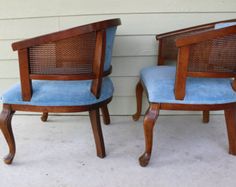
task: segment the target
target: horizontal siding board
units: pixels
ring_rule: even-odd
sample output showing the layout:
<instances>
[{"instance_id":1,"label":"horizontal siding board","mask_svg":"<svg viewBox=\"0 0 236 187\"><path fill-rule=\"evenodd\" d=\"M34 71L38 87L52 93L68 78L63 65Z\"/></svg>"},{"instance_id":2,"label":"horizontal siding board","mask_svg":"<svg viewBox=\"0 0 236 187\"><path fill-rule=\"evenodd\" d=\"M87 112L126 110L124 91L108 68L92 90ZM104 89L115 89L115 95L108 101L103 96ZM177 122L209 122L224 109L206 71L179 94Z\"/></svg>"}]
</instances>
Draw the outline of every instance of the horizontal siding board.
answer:
<instances>
[{"instance_id":1,"label":"horizontal siding board","mask_svg":"<svg viewBox=\"0 0 236 187\"><path fill-rule=\"evenodd\" d=\"M155 38L155 36L116 36L114 45L113 56L152 56L157 54L157 44Z\"/></svg>"},{"instance_id":2,"label":"horizontal siding board","mask_svg":"<svg viewBox=\"0 0 236 187\"><path fill-rule=\"evenodd\" d=\"M58 31L59 27L58 18L36 18L34 19L24 19L0 20L0 38L3 39L20 39L32 37L39 35L46 34L52 32Z\"/></svg>"},{"instance_id":3,"label":"horizontal siding board","mask_svg":"<svg viewBox=\"0 0 236 187\"><path fill-rule=\"evenodd\" d=\"M135 88L138 81L139 80L138 77L112 77L112 80L114 84L115 89L114 94L116 96L134 96L135 94Z\"/></svg>"},{"instance_id":4,"label":"horizontal siding board","mask_svg":"<svg viewBox=\"0 0 236 187\"><path fill-rule=\"evenodd\" d=\"M138 0L128 0L130 1L122 0L102 0L98 1L90 0L83 1L85 0L42 0L38 1L34 0L24 0L24 2L17 0L0 0L0 19L20 18L33 17L61 16L74 15L112 14L129 13L129 14L136 13L153 13L164 12L168 13L173 12L235 12L236 2L235 0L209 0L205 1L173 0L148 0L144 1Z\"/></svg>"},{"instance_id":5,"label":"horizontal siding board","mask_svg":"<svg viewBox=\"0 0 236 187\"><path fill-rule=\"evenodd\" d=\"M5 78L18 78L19 76L19 68L18 61L16 60L1 60L0 63L0 79Z\"/></svg>"},{"instance_id":6,"label":"horizontal siding board","mask_svg":"<svg viewBox=\"0 0 236 187\"><path fill-rule=\"evenodd\" d=\"M14 52L12 49L11 44L17 40L0 40L0 60L8 60L17 59L18 57L17 52Z\"/></svg>"},{"instance_id":7,"label":"horizontal siding board","mask_svg":"<svg viewBox=\"0 0 236 187\"><path fill-rule=\"evenodd\" d=\"M193 26L206 23L223 20L228 19L232 19L236 17L236 13L167 13L169 14L163 13L158 13L154 14L132 14L110 15L83 16L74 16L60 17L60 29L65 29L88 23L106 19L117 18L121 18L122 25L118 27L117 35L153 35L171 31L179 29Z\"/></svg>"},{"instance_id":8,"label":"horizontal siding board","mask_svg":"<svg viewBox=\"0 0 236 187\"><path fill-rule=\"evenodd\" d=\"M111 76L115 77L126 76L126 77L139 76L139 73L141 69L146 67L156 65L157 57L155 56L149 56L139 57L136 56L132 57L113 57L112 62L112 67L113 67Z\"/></svg>"},{"instance_id":9,"label":"horizontal siding board","mask_svg":"<svg viewBox=\"0 0 236 187\"><path fill-rule=\"evenodd\" d=\"M175 30L200 24L216 21L235 18L236 17L236 13L177 13L179 14L173 13L166 14L162 13L156 14L141 14L107 15L85 16L75 16L55 17L35 18L0 20L0 39L8 39L8 40L28 38L48 33L66 29L77 26L106 19L115 18L121 18L122 25L118 27L117 35L153 35Z\"/></svg>"}]
</instances>

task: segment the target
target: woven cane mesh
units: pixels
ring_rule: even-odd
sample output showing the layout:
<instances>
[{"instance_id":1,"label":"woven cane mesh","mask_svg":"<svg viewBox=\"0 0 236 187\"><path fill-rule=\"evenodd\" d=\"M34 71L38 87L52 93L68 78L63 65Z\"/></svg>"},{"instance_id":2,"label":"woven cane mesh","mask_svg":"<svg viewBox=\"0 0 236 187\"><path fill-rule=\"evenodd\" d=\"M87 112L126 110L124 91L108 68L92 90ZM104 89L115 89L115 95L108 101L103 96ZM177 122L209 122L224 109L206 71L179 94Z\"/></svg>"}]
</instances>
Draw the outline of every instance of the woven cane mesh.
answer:
<instances>
[{"instance_id":1,"label":"woven cane mesh","mask_svg":"<svg viewBox=\"0 0 236 187\"><path fill-rule=\"evenodd\" d=\"M193 45L190 46L190 57L189 62L188 71L195 72L214 72L214 73L218 72L223 73L236 73L236 34L228 36L227 36L220 38L215 39L206 41Z\"/></svg>"},{"instance_id":2,"label":"woven cane mesh","mask_svg":"<svg viewBox=\"0 0 236 187\"><path fill-rule=\"evenodd\" d=\"M178 51L178 47L177 49L175 40L180 37L185 36L191 35L197 33L204 32L208 30L213 30L213 28L203 28L203 29L196 31L190 31L186 33L178 34L171 36L166 37L162 39L162 53L161 55L163 59L168 60L176 60L177 62Z\"/></svg>"},{"instance_id":3,"label":"woven cane mesh","mask_svg":"<svg viewBox=\"0 0 236 187\"><path fill-rule=\"evenodd\" d=\"M96 32L90 33L74 37L62 40L52 43L44 44L32 47L29 49L30 69L30 73L33 74L49 75L56 74L62 75L77 74L88 74L92 72L92 65L94 58L95 47L96 41Z\"/></svg>"}]
</instances>

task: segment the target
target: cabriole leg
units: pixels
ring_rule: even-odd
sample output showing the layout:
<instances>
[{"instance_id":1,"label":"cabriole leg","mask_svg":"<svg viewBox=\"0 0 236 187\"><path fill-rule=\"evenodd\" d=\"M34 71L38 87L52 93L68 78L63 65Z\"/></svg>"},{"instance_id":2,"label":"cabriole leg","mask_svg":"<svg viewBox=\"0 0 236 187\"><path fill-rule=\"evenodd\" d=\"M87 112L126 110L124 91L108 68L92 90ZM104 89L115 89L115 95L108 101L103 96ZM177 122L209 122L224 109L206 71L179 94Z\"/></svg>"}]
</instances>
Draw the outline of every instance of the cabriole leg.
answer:
<instances>
[{"instance_id":1,"label":"cabriole leg","mask_svg":"<svg viewBox=\"0 0 236 187\"><path fill-rule=\"evenodd\" d=\"M137 109L136 113L132 116L134 121L140 120L139 119L141 115L142 105L142 101L143 87L141 81L139 81L136 86L136 95Z\"/></svg>"},{"instance_id":2,"label":"cabriole leg","mask_svg":"<svg viewBox=\"0 0 236 187\"><path fill-rule=\"evenodd\" d=\"M95 109L90 111L89 110L89 114L92 128L95 141L96 146L97 154L98 157L103 158L106 156L105 151L105 149L103 137L102 130L101 126L100 121L99 109Z\"/></svg>"},{"instance_id":3,"label":"cabriole leg","mask_svg":"<svg viewBox=\"0 0 236 187\"><path fill-rule=\"evenodd\" d=\"M147 112L146 113L144 120L144 124L143 125L144 129L145 141L145 152L140 156L139 161L140 165L144 167L148 165L151 155L152 150L153 136L153 128L157 119L157 118L159 114L159 104L151 104Z\"/></svg>"},{"instance_id":4,"label":"cabriole leg","mask_svg":"<svg viewBox=\"0 0 236 187\"><path fill-rule=\"evenodd\" d=\"M15 145L14 135L13 135L11 123L12 117L15 111L12 111L10 105L3 105L3 109L1 114L0 117L0 128L5 138L9 148L9 152L7 156L4 158L4 162L7 164L11 164L14 158L16 150Z\"/></svg>"}]
</instances>

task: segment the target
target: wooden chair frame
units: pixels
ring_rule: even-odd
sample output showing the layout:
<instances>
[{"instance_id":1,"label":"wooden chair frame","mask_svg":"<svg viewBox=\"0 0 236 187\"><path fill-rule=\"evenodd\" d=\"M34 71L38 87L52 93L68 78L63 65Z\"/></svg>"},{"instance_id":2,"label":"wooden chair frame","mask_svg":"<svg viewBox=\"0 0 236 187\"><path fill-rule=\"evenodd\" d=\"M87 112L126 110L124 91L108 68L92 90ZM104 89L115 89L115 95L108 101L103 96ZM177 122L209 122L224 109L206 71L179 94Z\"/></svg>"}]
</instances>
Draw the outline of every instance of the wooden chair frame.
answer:
<instances>
[{"instance_id":1,"label":"wooden chair frame","mask_svg":"<svg viewBox=\"0 0 236 187\"><path fill-rule=\"evenodd\" d=\"M85 80L92 79L91 91L98 99L100 96L102 81L103 77L109 75L111 72L111 68L105 72L103 71L105 55L106 39L106 33L105 29L109 27L114 27L121 24L120 19L111 19L77 27L37 37L14 43L12 45L13 50L18 51L20 71L21 88L23 101L30 101L32 96L32 79L47 80ZM30 73L29 64L29 48L35 46L65 39L85 34L91 32L96 32L96 43L93 67L93 72L89 74L77 75L39 75ZM15 142L11 125L11 120L15 111L19 111L42 112L42 121L46 121L49 113L66 113L88 111L90 118L96 145L97 156L101 158L105 157L105 149L100 121L99 107L103 114L103 119L105 124L110 124L110 118L107 104L112 100L112 96L104 101L92 105L76 106L34 106L30 105L8 104L3 104L3 109L0 118L0 128L7 142L9 149L8 155L4 159L5 164L11 164L15 155Z\"/></svg>"},{"instance_id":2,"label":"wooden chair frame","mask_svg":"<svg viewBox=\"0 0 236 187\"><path fill-rule=\"evenodd\" d=\"M158 45L159 43L157 51L158 56L157 61L157 65L166 65L168 60L173 60L177 62L177 56L173 58L174 57L169 56L165 57L164 52L165 52L163 46L165 42L164 40L169 38L172 37L178 37L188 35L190 34L200 32L198 33L208 30L213 30L215 26L215 24L221 23L234 22L236 21L236 19L228 19L230 20L219 21L205 24L199 25L192 27L182 29L164 33L156 35L156 38ZM135 114L133 116L133 120L137 121L140 118L142 110L142 101L143 89L141 85L141 82L138 82L136 86L136 96L137 110ZM203 123L207 123L209 122L209 118L210 112L211 111L205 110L203 112L203 117L202 119ZM234 82L234 87L236 91L236 82ZM174 44L175 46L175 42L173 40ZM177 47L176 45L176 49L177 51Z\"/></svg>"},{"instance_id":3,"label":"wooden chair frame","mask_svg":"<svg viewBox=\"0 0 236 187\"><path fill-rule=\"evenodd\" d=\"M139 161L140 165L144 167L148 165L151 155L152 150L153 134L153 128L158 117L160 110L174 110L203 111L203 121L208 122L209 120L209 111L214 110L224 110L227 129L228 134L229 148L229 153L236 156L236 102L232 103L222 104L181 104L159 103L154 103L150 102L149 107L145 115L144 121L145 149L144 153L140 156ZM186 77L208 77L221 78L236 77L236 73L221 73L199 72L189 72L187 66L188 68L189 56L189 46L204 41L211 40L215 38L218 38L236 33L236 26L231 26L231 27L209 31L207 31L189 36L185 36L180 38L176 40L176 45L179 50L178 57L176 74L175 91L174 90L176 99L184 99L185 94L186 82ZM137 107L137 112L133 116L133 120L138 120L140 116L141 112L142 98L142 93L145 88L141 80L139 81L136 87ZM232 84L232 89L236 90L235 89L235 80ZM198 29L196 26L192 29ZM204 27L208 27L208 25L204 25ZM164 65L162 61L160 65ZM174 34L174 32L168 34Z\"/></svg>"}]
</instances>

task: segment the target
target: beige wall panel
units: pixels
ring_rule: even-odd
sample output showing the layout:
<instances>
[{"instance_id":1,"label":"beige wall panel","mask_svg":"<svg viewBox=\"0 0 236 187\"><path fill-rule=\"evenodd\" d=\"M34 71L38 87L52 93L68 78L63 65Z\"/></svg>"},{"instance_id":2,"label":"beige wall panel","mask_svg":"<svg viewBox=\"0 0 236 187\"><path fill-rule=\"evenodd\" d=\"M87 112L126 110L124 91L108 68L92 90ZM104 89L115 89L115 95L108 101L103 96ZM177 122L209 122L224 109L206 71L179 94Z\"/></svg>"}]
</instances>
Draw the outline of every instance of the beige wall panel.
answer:
<instances>
[{"instance_id":1,"label":"beige wall panel","mask_svg":"<svg viewBox=\"0 0 236 187\"><path fill-rule=\"evenodd\" d=\"M149 56L156 55L157 53L157 44L155 38L155 36L117 36L115 39L113 54L113 56Z\"/></svg>"},{"instance_id":2,"label":"beige wall panel","mask_svg":"<svg viewBox=\"0 0 236 187\"><path fill-rule=\"evenodd\" d=\"M137 81L138 83L139 78L137 77L112 77L112 82L113 80L115 90L114 95L115 96L134 96L135 94L135 88Z\"/></svg>"},{"instance_id":3,"label":"beige wall panel","mask_svg":"<svg viewBox=\"0 0 236 187\"><path fill-rule=\"evenodd\" d=\"M11 44L17 40L1 40L0 38L0 60L8 60L17 59L18 57L17 52L14 52L12 49Z\"/></svg>"},{"instance_id":4,"label":"beige wall panel","mask_svg":"<svg viewBox=\"0 0 236 187\"><path fill-rule=\"evenodd\" d=\"M120 17L122 22L122 26L118 27L117 35L152 35L182 28L192 26L209 22L227 19L231 19L236 17L236 13L190 13L171 13L167 14L160 13L156 14L126 14L116 15L76 16L55 17L39 18L12 19L0 20L0 39L21 39L28 38L48 33L81 25L101 20Z\"/></svg>"},{"instance_id":5,"label":"beige wall panel","mask_svg":"<svg viewBox=\"0 0 236 187\"><path fill-rule=\"evenodd\" d=\"M39 35L46 34L52 32L58 31L59 27L58 26L58 18L36 18L34 19L22 19L4 20L0 20L0 38L3 39L21 39L38 36Z\"/></svg>"},{"instance_id":6,"label":"beige wall panel","mask_svg":"<svg viewBox=\"0 0 236 187\"><path fill-rule=\"evenodd\" d=\"M142 57L113 57L112 62L112 67L113 67L111 76L114 77L119 76L129 76L127 77L134 76L139 76L139 73L142 68L154 65L156 65L157 57L155 56L146 56Z\"/></svg>"},{"instance_id":7,"label":"beige wall panel","mask_svg":"<svg viewBox=\"0 0 236 187\"><path fill-rule=\"evenodd\" d=\"M222 20L236 18L236 12L234 13L176 13L167 13L169 14L163 13L131 14L105 15L101 15L91 16L93 15L85 16L76 16L60 17L60 29L65 29L101 20L115 18L120 18L122 22L122 25L118 27L117 34L118 35L152 35L165 32L172 31L174 30L206 23Z\"/></svg>"},{"instance_id":8,"label":"beige wall panel","mask_svg":"<svg viewBox=\"0 0 236 187\"><path fill-rule=\"evenodd\" d=\"M19 77L19 68L18 61L16 60L1 60L0 63L0 78L15 78Z\"/></svg>"},{"instance_id":9,"label":"beige wall panel","mask_svg":"<svg viewBox=\"0 0 236 187\"><path fill-rule=\"evenodd\" d=\"M103 14L136 13L141 13L164 12L168 13L171 12L235 12L236 2L235 0L213 0L201 1L179 0L145 0L147 1L139 0L102 0L98 1L90 0L49 0L24 0L23 2L18 0L0 0L0 18L4 19L7 18L18 18L31 17L52 16L75 15L80 15Z\"/></svg>"}]
</instances>

